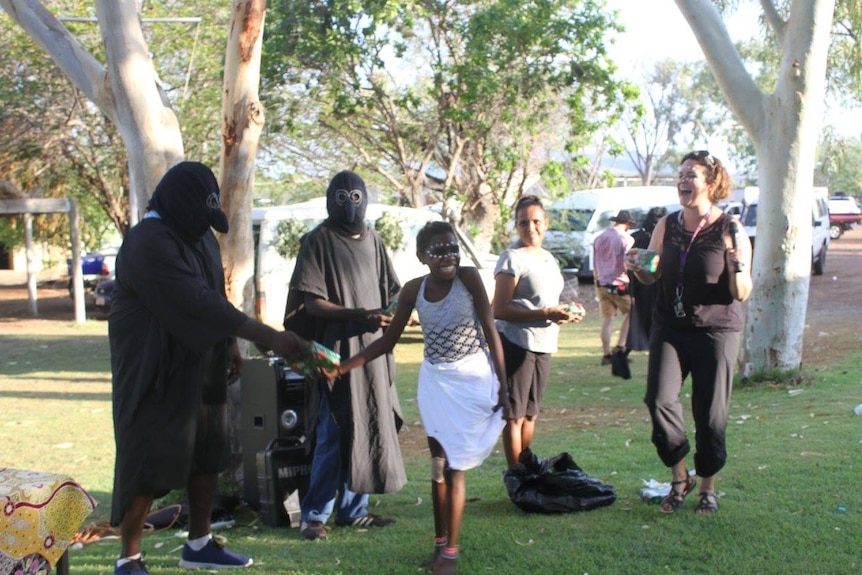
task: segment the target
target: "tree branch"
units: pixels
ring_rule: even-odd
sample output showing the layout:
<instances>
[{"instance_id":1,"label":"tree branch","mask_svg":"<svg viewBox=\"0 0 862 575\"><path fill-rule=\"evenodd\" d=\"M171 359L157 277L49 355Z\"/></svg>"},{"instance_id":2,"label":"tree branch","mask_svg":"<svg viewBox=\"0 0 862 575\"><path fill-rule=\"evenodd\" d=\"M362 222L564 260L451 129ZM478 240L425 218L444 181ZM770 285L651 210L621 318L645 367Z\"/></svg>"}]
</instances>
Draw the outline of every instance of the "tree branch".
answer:
<instances>
[{"instance_id":1,"label":"tree branch","mask_svg":"<svg viewBox=\"0 0 862 575\"><path fill-rule=\"evenodd\" d=\"M70 80L79 89L107 115L116 124L116 111L106 85L106 69L82 46L62 23L37 0L0 0L0 5L12 19L26 31L45 51Z\"/></svg>"},{"instance_id":2,"label":"tree branch","mask_svg":"<svg viewBox=\"0 0 862 575\"><path fill-rule=\"evenodd\" d=\"M750 134L758 133L765 120L766 97L756 84L745 68L741 59L714 4L708 0L675 0L682 14L689 24L711 68L723 95L736 116Z\"/></svg>"},{"instance_id":3,"label":"tree branch","mask_svg":"<svg viewBox=\"0 0 862 575\"><path fill-rule=\"evenodd\" d=\"M776 35L778 39L778 44L781 44L785 35L787 23L778 12L776 7L771 0L760 0L760 4L764 13L766 20L770 27Z\"/></svg>"}]
</instances>

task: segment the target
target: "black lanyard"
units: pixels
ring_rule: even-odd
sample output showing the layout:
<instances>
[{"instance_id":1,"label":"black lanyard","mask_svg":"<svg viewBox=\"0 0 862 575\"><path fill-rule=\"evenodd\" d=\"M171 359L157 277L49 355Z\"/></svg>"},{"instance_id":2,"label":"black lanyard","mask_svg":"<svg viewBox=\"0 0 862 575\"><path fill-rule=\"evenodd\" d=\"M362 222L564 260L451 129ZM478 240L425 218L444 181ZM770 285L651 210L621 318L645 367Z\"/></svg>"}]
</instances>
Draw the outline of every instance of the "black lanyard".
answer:
<instances>
[{"instance_id":1,"label":"black lanyard","mask_svg":"<svg viewBox=\"0 0 862 575\"><path fill-rule=\"evenodd\" d=\"M684 277L684 270L690 250L699 232L705 227L712 210L711 205L702 218L693 233L688 245L679 253L679 268L674 305L674 312L677 318L685 317L685 313L682 301L682 297L684 289L683 281ZM684 214L680 211L680 225L684 231Z\"/></svg>"}]
</instances>

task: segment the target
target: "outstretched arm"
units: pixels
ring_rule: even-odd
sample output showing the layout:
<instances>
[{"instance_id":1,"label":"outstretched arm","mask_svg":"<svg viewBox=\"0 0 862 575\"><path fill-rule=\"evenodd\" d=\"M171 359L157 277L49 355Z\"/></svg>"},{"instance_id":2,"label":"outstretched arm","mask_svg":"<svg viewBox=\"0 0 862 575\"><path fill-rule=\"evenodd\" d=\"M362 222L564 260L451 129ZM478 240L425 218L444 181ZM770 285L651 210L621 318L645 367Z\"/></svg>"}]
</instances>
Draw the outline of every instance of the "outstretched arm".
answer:
<instances>
[{"instance_id":1,"label":"outstretched arm","mask_svg":"<svg viewBox=\"0 0 862 575\"><path fill-rule=\"evenodd\" d=\"M358 308L347 308L341 305L329 301L321 297L305 293L303 301L307 311L310 315L324 319L350 321L362 324L373 330L386 327L390 324L391 318L384 313L382 309L370 310Z\"/></svg>"},{"instance_id":2,"label":"outstretched arm","mask_svg":"<svg viewBox=\"0 0 862 575\"><path fill-rule=\"evenodd\" d=\"M330 378L340 377L351 370L361 366L379 356L392 350L400 337L409 320L416 301L416 297L422 278L416 278L407 283L399 294L398 305L394 316L382 336L355 355L343 361L336 369L325 371L325 375Z\"/></svg>"}]
</instances>

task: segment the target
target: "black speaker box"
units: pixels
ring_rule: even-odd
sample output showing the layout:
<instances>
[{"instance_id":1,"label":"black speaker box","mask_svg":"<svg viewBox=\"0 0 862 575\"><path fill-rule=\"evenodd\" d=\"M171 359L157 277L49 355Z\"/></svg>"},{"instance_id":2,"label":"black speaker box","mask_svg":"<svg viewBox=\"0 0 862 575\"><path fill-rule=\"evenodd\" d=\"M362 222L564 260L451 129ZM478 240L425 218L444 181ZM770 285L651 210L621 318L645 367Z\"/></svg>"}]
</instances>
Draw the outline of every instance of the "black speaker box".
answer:
<instances>
[{"instance_id":1,"label":"black speaker box","mask_svg":"<svg viewBox=\"0 0 862 575\"><path fill-rule=\"evenodd\" d=\"M271 442L276 439L290 440L290 445L305 450L305 378L292 370L281 357L247 359L243 361L240 399L241 403L241 442L243 465L244 498L251 507L257 508L264 494L260 489L258 479L257 454L270 448Z\"/></svg>"},{"instance_id":2,"label":"black speaker box","mask_svg":"<svg viewBox=\"0 0 862 575\"><path fill-rule=\"evenodd\" d=\"M273 440L266 449L256 454L257 478L260 497L260 513L264 524L273 527L300 527L300 503L308 488L311 470L311 458L306 455L305 446L292 437Z\"/></svg>"}]
</instances>

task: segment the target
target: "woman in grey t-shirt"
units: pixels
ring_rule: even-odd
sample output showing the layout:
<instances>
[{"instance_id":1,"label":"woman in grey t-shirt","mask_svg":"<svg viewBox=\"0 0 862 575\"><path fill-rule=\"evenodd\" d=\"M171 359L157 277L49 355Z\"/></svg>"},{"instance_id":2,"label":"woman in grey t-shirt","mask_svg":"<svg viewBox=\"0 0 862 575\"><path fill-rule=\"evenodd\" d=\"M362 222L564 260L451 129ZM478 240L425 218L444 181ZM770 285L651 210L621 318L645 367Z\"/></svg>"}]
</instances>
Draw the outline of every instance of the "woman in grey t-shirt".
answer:
<instances>
[{"instance_id":1,"label":"woman in grey t-shirt","mask_svg":"<svg viewBox=\"0 0 862 575\"><path fill-rule=\"evenodd\" d=\"M550 354L557 350L559 324L580 321L583 317L581 312L568 310L568 305L561 305L559 300L564 284L558 263L551 253L541 247L548 224L547 216L539 197L525 196L519 199L515 209L515 223L519 238L517 244L501 253L495 269L495 291L493 309L503 346L506 366L506 376L510 406L510 414L503 432L503 441L508 465L518 463L521 452L531 446L541 401L549 376Z\"/></svg>"}]
</instances>

